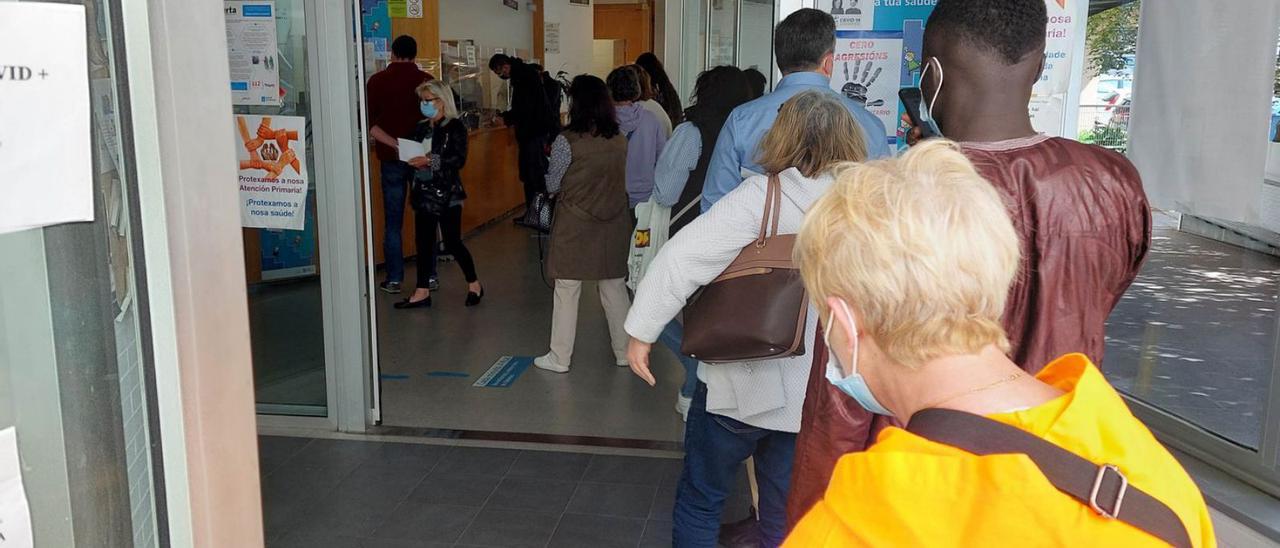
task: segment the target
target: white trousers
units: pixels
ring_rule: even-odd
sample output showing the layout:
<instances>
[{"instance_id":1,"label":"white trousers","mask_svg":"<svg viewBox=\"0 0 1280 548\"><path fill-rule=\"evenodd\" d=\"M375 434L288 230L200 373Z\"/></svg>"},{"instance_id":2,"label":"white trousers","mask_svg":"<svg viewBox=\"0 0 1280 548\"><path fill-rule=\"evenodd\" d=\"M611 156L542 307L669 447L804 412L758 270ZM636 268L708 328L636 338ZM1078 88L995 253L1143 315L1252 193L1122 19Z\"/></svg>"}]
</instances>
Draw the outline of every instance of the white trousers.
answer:
<instances>
[{"instance_id":1,"label":"white trousers","mask_svg":"<svg viewBox=\"0 0 1280 548\"><path fill-rule=\"evenodd\" d=\"M570 366L575 343L580 298L583 282L579 280L556 279L555 286L550 348L550 357L555 363L566 367ZM630 303L623 278L597 281L598 291L608 323L615 358L618 364L626 363L627 344L629 339L624 326Z\"/></svg>"}]
</instances>

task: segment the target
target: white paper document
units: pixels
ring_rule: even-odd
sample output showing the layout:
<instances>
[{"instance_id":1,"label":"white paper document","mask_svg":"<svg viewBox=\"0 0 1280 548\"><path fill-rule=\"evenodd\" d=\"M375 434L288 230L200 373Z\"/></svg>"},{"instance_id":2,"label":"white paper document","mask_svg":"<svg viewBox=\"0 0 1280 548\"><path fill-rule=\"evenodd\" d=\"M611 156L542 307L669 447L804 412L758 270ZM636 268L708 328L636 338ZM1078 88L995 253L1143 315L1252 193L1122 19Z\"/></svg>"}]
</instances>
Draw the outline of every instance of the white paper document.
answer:
<instances>
[{"instance_id":1,"label":"white paper document","mask_svg":"<svg viewBox=\"0 0 1280 548\"><path fill-rule=\"evenodd\" d=\"M83 5L27 2L0 2L0 110L0 234L55 224L93 219L93 176L85 11Z\"/></svg>"},{"instance_id":2,"label":"white paper document","mask_svg":"<svg viewBox=\"0 0 1280 548\"><path fill-rule=\"evenodd\" d=\"M30 548L34 545L29 506L22 481L21 468L15 428L11 427L0 430L0 540L0 546L7 548Z\"/></svg>"},{"instance_id":3,"label":"white paper document","mask_svg":"<svg viewBox=\"0 0 1280 548\"><path fill-rule=\"evenodd\" d=\"M253 1L227 0L224 7L230 74L230 88L234 105L266 105L277 106L281 104L279 84L279 55L277 39L275 6L272 0Z\"/></svg>"},{"instance_id":4,"label":"white paper document","mask_svg":"<svg viewBox=\"0 0 1280 548\"><path fill-rule=\"evenodd\" d=\"M423 142L419 142L402 138L398 139L399 149L399 159L406 162L413 158L426 156L431 146L431 139L428 139Z\"/></svg>"}]
</instances>

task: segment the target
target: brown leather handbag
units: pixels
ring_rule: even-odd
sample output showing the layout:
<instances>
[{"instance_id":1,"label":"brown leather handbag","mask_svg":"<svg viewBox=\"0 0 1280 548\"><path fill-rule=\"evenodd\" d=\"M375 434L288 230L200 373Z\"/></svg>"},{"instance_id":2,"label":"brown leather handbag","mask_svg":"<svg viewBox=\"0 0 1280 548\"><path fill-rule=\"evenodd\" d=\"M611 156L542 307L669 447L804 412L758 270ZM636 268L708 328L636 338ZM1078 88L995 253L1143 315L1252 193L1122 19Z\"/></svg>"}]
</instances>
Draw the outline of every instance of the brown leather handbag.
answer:
<instances>
[{"instance_id":1,"label":"brown leather handbag","mask_svg":"<svg viewBox=\"0 0 1280 548\"><path fill-rule=\"evenodd\" d=\"M781 181L775 175L770 177L758 239L743 249L730 265L713 281L693 295L684 310L684 334L681 351L705 363L727 363L761 360L803 355L805 351L804 338L808 307L807 295L798 269L791 260L796 234L777 235L782 199Z\"/></svg>"}]
</instances>

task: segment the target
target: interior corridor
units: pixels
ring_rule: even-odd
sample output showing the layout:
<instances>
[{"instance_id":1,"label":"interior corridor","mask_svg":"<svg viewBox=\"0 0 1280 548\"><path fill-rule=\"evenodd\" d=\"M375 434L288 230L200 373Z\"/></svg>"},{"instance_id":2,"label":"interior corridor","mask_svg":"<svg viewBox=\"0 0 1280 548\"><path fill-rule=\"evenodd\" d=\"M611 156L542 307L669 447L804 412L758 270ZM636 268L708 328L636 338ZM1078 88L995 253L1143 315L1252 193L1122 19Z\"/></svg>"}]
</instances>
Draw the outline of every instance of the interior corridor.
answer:
<instances>
[{"instance_id":1,"label":"interior corridor","mask_svg":"<svg viewBox=\"0 0 1280 548\"><path fill-rule=\"evenodd\" d=\"M576 348L571 373L561 375L529 367L508 387L474 387L474 383L502 356L537 356L547 352L553 294L540 273L538 237L504 219L475 234L466 241L474 257L486 293L482 305L470 309L463 306L466 285L459 268L452 261L439 263L440 290L434 292L432 309L395 310L392 305L410 294L417 271L412 261L407 269L405 289L399 296L377 292L377 348L380 355L383 426L623 439L677 443L683 439L683 423L674 410L677 391L685 371L665 347L655 346L652 362L659 386L651 389L626 368L614 365L604 315L591 284L583 291Z\"/></svg>"}]
</instances>

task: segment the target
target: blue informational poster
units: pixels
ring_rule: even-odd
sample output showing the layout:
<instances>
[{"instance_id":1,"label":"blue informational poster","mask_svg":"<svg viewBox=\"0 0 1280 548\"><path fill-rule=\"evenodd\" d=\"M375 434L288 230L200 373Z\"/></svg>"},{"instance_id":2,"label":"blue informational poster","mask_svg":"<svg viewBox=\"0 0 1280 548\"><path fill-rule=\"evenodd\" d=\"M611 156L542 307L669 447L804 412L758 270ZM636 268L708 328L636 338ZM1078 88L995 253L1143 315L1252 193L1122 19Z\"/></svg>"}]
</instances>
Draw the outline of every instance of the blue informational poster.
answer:
<instances>
[{"instance_id":1,"label":"blue informational poster","mask_svg":"<svg viewBox=\"0 0 1280 548\"><path fill-rule=\"evenodd\" d=\"M923 67L922 46L925 25L938 0L818 0L818 8L831 12L837 24L835 62L831 83L834 89L863 104L884 123L891 146L905 147L905 124L901 123L902 107L897 95L899 88L918 86ZM1079 100L1078 93L1084 60L1084 43L1089 3L1084 0L1045 0L1048 13L1045 65L1041 80L1034 87L1029 108L1035 130L1051 136L1075 136Z\"/></svg>"},{"instance_id":2,"label":"blue informational poster","mask_svg":"<svg viewBox=\"0 0 1280 548\"><path fill-rule=\"evenodd\" d=\"M260 240L262 260L262 279L267 282L314 275L318 272L316 249L316 205L314 193L311 193L306 209L304 230L275 230L265 229L260 231Z\"/></svg>"},{"instance_id":3,"label":"blue informational poster","mask_svg":"<svg viewBox=\"0 0 1280 548\"><path fill-rule=\"evenodd\" d=\"M370 52L375 60L385 61L390 58L391 20L387 0L361 0L361 12L362 34L364 42L369 46Z\"/></svg>"},{"instance_id":4,"label":"blue informational poster","mask_svg":"<svg viewBox=\"0 0 1280 548\"><path fill-rule=\"evenodd\" d=\"M837 41L831 86L837 91L864 105L883 122L891 146L905 146L904 135L906 128L900 121L903 111L898 96L899 88L917 86L923 66L921 53L925 23L936 4L936 0L883 0L856 2L828 0L818 5L830 8L837 21ZM861 11L855 16L852 12L853 8Z\"/></svg>"}]
</instances>

